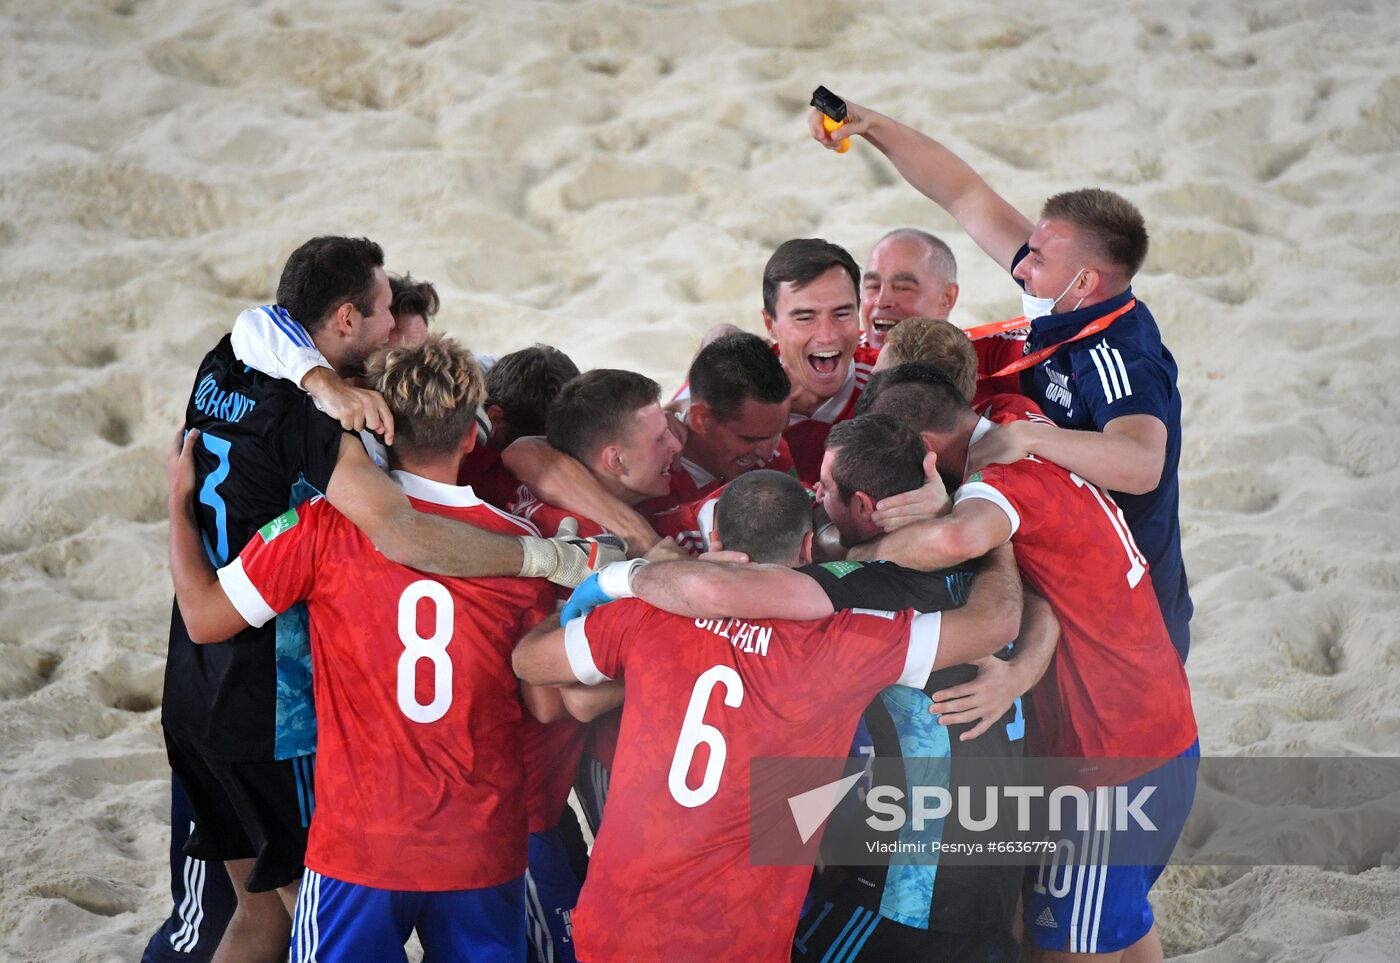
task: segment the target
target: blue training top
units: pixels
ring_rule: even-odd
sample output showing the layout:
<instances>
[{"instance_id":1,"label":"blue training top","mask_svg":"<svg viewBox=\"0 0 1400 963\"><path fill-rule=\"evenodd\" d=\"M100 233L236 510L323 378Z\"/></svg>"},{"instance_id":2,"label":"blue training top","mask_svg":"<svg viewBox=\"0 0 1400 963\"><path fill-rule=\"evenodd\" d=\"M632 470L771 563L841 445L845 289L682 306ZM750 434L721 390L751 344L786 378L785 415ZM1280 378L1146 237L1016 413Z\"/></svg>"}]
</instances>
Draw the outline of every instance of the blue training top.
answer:
<instances>
[{"instance_id":1,"label":"blue training top","mask_svg":"<svg viewBox=\"0 0 1400 963\"><path fill-rule=\"evenodd\" d=\"M1064 428L1102 431L1109 422L1125 415L1146 414L1158 418L1167 428L1167 443L1161 479L1156 489L1141 495L1111 492L1150 568L1150 574L1170 637L1184 663L1190 644L1189 622L1193 612L1181 549L1178 470L1181 446L1181 399L1177 387L1177 364L1162 342L1158 325L1140 300L1133 309L1119 317L1103 332L1063 346L1046 360L1020 373L1022 392L1037 402L1053 422ZM1079 310L1045 316L1033 321L1025 345L1028 354L1067 340L1092 321L1121 308L1134 298L1131 289L1118 296ZM1012 264L1013 269L1029 252L1028 245L1021 248Z\"/></svg>"}]
</instances>

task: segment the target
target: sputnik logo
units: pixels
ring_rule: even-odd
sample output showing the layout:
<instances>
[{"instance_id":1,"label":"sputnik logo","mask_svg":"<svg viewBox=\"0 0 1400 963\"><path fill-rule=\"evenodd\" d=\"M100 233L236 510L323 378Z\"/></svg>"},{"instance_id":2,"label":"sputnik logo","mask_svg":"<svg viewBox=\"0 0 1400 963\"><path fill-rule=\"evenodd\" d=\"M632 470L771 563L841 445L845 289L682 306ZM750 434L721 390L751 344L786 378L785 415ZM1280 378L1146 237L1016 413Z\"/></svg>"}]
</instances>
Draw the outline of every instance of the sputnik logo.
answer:
<instances>
[{"instance_id":1,"label":"sputnik logo","mask_svg":"<svg viewBox=\"0 0 1400 963\"><path fill-rule=\"evenodd\" d=\"M866 773L861 771L788 798L788 804L803 844L807 843L819 829L850 790Z\"/></svg>"}]
</instances>

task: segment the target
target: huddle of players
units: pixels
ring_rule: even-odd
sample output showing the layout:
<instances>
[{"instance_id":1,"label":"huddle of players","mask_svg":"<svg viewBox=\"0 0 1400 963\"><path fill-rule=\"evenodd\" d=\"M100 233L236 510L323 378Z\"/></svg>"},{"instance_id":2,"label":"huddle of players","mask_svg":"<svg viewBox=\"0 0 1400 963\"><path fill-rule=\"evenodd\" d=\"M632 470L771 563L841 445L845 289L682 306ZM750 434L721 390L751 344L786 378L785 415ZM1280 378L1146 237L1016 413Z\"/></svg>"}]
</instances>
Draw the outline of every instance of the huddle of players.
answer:
<instances>
[{"instance_id":1,"label":"huddle of players","mask_svg":"<svg viewBox=\"0 0 1400 963\"><path fill-rule=\"evenodd\" d=\"M843 249L814 239L780 245L763 274L764 322L775 346L743 334L718 338L696 356L679 425L667 419L655 382L627 371L576 374L558 351L536 347L499 360L484 376L468 352L446 338L373 354L390 335L378 303L392 298L374 245L364 292L297 311L293 295L239 318L242 328L206 358L189 407L189 434L172 464L172 569L177 587L166 717L188 673L215 679L204 731L186 737L166 718L172 765L195 803L193 853L230 861L240 898L228 958L287 941L271 907L289 914L294 959L396 958L415 927L429 954L519 958L527 939L540 957L702 959L743 953L761 958L1011 958L1019 871L961 873L954 867L902 867L897 879L836 870L823 876L799 925L806 873L748 864L748 759L844 754L860 721L877 755L1017 754L1026 729L1018 696L1032 689L1037 754L1170 758L1190 751L1196 737L1184 677L1130 528L1106 492L1041 456L969 471L968 453L1011 422L1052 423L1031 399L998 395L969 406L977 366L1006 378L1003 367L935 321L902 322L900 302L931 275L938 251L923 234L902 230L880 242L863 276ZM1027 939L1043 949L1106 953L1139 944L1151 930L1151 869L1084 862L1028 875L1023 895ZM588 534L611 530L657 546L655 564L603 568L575 607L636 595L561 624L548 617L556 598L542 583L500 576L539 574L576 582L602 545L573 542L571 518ZM381 515L406 526L400 506L523 539L518 556L473 534L495 557L464 572L464 524L417 532L435 548L412 555ZM242 363L303 384L349 427L376 426L395 438L386 459L401 496L370 485L363 450L291 387ZM220 436L264 412L274 417L238 449L275 466L281 504L259 505L229 484L249 459ZM255 657L273 684L218 686L232 670L202 654L241 646L210 643L271 624ZM583 856L565 801L573 776L598 840L570 933ZM211 749L233 714L273 721L234 765ZM317 270L369 242L321 237L287 262ZM851 560L815 566L812 496L835 532ZM678 561L713 532L748 564ZM292 797L311 835L303 857L277 837ZM294 677L304 691L310 655L317 718L287 695ZM360 379L379 399L321 374L322 363ZM554 396L546 418L511 399ZM1011 552L1032 589L1024 612ZM255 901L253 893L280 890L296 902ZM905 350L939 365L888 363ZM301 505L294 481L325 494ZM348 452L355 488L336 482ZM939 480L926 477L927 452L936 455ZM856 344L860 312L872 345ZM949 277L935 296L950 308Z\"/></svg>"}]
</instances>

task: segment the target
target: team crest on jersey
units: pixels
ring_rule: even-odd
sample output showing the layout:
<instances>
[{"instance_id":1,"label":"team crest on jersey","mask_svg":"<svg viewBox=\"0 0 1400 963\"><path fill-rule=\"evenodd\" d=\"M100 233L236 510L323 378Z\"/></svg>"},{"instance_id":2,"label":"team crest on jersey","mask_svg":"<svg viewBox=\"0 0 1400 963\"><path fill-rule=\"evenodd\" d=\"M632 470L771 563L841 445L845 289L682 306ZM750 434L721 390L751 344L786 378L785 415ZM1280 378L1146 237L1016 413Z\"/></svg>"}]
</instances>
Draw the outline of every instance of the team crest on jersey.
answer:
<instances>
[{"instance_id":1,"label":"team crest on jersey","mask_svg":"<svg viewBox=\"0 0 1400 963\"><path fill-rule=\"evenodd\" d=\"M964 484L977 482L981 482L983 478L983 473L979 470L965 480Z\"/></svg>"},{"instance_id":2,"label":"team crest on jersey","mask_svg":"<svg viewBox=\"0 0 1400 963\"><path fill-rule=\"evenodd\" d=\"M258 531L265 543L273 540L279 535L293 527L298 523L299 519L295 508L289 508L286 512L271 520Z\"/></svg>"},{"instance_id":3,"label":"team crest on jersey","mask_svg":"<svg viewBox=\"0 0 1400 963\"><path fill-rule=\"evenodd\" d=\"M820 567L826 570L839 579L862 568L862 564L858 562L846 561L833 561L829 562L820 563Z\"/></svg>"}]
</instances>

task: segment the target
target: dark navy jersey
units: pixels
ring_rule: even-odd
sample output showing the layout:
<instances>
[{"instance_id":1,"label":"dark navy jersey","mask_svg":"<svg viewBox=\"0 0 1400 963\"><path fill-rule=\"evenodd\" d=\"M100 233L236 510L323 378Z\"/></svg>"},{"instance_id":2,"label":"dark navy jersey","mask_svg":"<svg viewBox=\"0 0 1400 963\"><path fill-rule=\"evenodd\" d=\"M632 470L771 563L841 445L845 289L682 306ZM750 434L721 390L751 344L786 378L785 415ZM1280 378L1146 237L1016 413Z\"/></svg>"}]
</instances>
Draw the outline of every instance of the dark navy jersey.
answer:
<instances>
[{"instance_id":1,"label":"dark navy jersey","mask_svg":"<svg viewBox=\"0 0 1400 963\"><path fill-rule=\"evenodd\" d=\"M1181 400L1177 387L1177 366L1146 306L1139 302L1104 331L1064 346L1045 360L1021 373L1022 393L1033 399L1059 427L1100 432L1111 420L1128 415L1145 414L1158 418L1167 428L1167 443L1161 479L1156 489L1141 495L1111 492L1148 563L1152 582L1171 639L1184 662L1189 646L1189 622L1193 612L1181 550L1178 470L1181 446ZM1094 320L1116 311L1134 299L1131 289L1114 298L1079 310L1040 317L1033 322L1026 341L1027 354L1064 342ZM1013 261L1013 269L1029 252L1024 245Z\"/></svg>"},{"instance_id":2,"label":"dark navy jersey","mask_svg":"<svg viewBox=\"0 0 1400 963\"><path fill-rule=\"evenodd\" d=\"M846 904L854 901L898 924L932 932L961 932L1010 928L1023 872L1019 866L944 866L920 863L885 866L827 866L817 889L818 898ZM1025 723L1019 700L998 723L976 739L963 743L958 738L974 724L943 726L930 711L930 694L974 679L978 671L973 665L956 665L933 672L923 691L901 686L887 687L864 712L852 753L904 761L899 765L881 764L880 780L883 785L895 771L902 771L906 799L910 785L943 784L957 776L943 760L976 757L1005 760L1007 783L1014 782L1022 752ZM812 564L799 569L822 584L835 609L862 608L897 610L911 608L926 612L954 609L965 603L976 568L970 565L937 572L921 572L887 562L846 562ZM827 833L865 832L861 818L836 828L839 811ZM942 838L953 843L955 830L949 827Z\"/></svg>"},{"instance_id":3,"label":"dark navy jersey","mask_svg":"<svg viewBox=\"0 0 1400 963\"><path fill-rule=\"evenodd\" d=\"M202 360L186 412L186 427L201 431L196 447L196 516L209 558L217 568L232 560L259 529L285 513L290 506L325 489L334 470L343 433L336 422L317 410L308 396L293 384L261 374L236 360L227 336ZM177 604L172 613L162 715L163 726L195 740L212 758L232 763L292 758L315 750L315 720L311 703L309 638L304 606L297 606L260 628L249 628L223 644L197 645L190 641Z\"/></svg>"}]
</instances>

